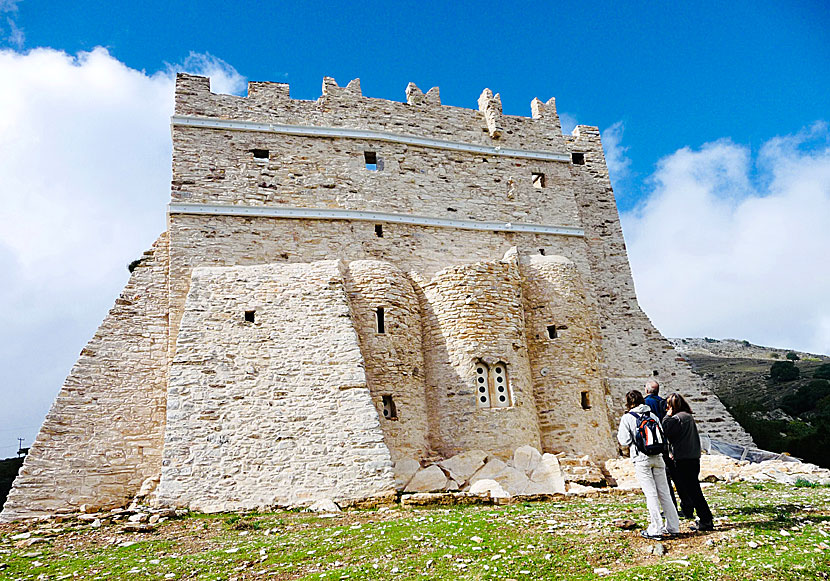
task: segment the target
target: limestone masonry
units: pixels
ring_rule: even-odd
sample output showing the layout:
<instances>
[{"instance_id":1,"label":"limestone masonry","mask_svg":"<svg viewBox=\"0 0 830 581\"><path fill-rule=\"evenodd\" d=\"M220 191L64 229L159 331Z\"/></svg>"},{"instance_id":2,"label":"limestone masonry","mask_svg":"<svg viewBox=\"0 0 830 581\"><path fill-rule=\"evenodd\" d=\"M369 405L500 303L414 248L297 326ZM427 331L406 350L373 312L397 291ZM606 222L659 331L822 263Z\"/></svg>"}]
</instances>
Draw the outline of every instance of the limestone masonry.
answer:
<instances>
[{"instance_id":1,"label":"limestone masonry","mask_svg":"<svg viewBox=\"0 0 830 581\"><path fill-rule=\"evenodd\" d=\"M397 491L488 490L492 493L533 494L564 491L563 474L572 480L602 478L591 462L617 456L614 433L626 392L652 377L691 399L702 431L720 439L747 445L752 441L653 326L638 305L598 129L582 125L563 136L553 100L531 102L532 117L503 116L499 95L485 89L475 110L441 105L437 87L425 93L410 83L404 103L363 97L357 79L343 88L327 77L317 101L292 100L284 83L250 83L247 97L212 94L208 78L179 74L172 122L173 174L167 229L134 269L127 286L70 373L29 454L1 515L6 520L95 507L121 506L136 496L158 505L183 506L207 511L310 504L323 498L346 503Z\"/></svg>"}]
</instances>

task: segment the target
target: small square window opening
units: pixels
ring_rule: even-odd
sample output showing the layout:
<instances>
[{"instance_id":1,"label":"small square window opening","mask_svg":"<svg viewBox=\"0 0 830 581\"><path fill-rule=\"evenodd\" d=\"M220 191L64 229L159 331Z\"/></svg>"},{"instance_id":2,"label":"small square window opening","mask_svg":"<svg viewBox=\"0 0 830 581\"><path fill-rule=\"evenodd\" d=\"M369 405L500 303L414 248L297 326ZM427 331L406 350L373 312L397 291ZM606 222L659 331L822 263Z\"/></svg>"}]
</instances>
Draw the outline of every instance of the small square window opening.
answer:
<instances>
[{"instance_id":1,"label":"small square window opening","mask_svg":"<svg viewBox=\"0 0 830 581\"><path fill-rule=\"evenodd\" d=\"M374 229L376 237L383 237L383 225L381 224L375 224Z\"/></svg>"},{"instance_id":2,"label":"small square window opening","mask_svg":"<svg viewBox=\"0 0 830 581\"><path fill-rule=\"evenodd\" d=\"M376 317L377 333L381 334L385 333L385 313L383 307L378 307L376 310Z\"/></svg>"},{"instance_id":3,"label":"small square window opening","mask_svg":"<svg viewBox=\"0 0 830 581\"><path fill-rule=\"evenodd\" d=\"M554 325L548 325L547 328L548 338L553 339L557 338L557 333L556 326Z\"/></svg>"},{"instance_id":4,"label":"small square window opening","mask_svg":"<svg viewBox=\"0 0 830 581\"><path fill-rule=\"evenodd\" d=\"M384 418L391 420L397 420L398 418L395 404L391 395L383 395L382 398L383 408L383 412Z\"/></svg>"},{"instance_id":5,"label":"small square window opening","mask_svg":"<svg viewBox=\"0 0 830 581\"><path fill-rule=\"evenodd\" d=\"M364 151L364 160L366 169L370 171L378 171L378 161L376 152L370 151Z\"/></svg>"},{"instance_id":6,"label":"small square window opening","mask_svg":"<svg viewBox=\"0 0 830 581\"><path fill-rule=\"evenodd\" d=\"M581 394L581 405L582 409L586 410L591 409L590 398L589 392L587 391L582 391Z\"/></svg>"},{"instance_id":7,"label":"small square window opening","mask_svg":"<svg viewBox=\"0 0 830 581\"><path fill-rule=\"evenodd\" d=\"M585 163L585 154L583 153L576 152L572 153L572 163L575 165L584 165Z\"/></svg>"},{"instance_id":8,"label":"small square window opening","mask_svg":"<svg viewBox=\"0 0 830 581\"><path fill-rule=\"evenodd\" d=\"M254 149L252 150L251 150L255 159L268 159L269 157L269 150L265 149Z\"/></svg>"},{"instance_id":9,"label":"small square window opening","mask_svg":"<svg viewBox=\"0 0 830 581\"><path fill-rule=\"evenodd\" d=\"M253 310L246 310L244 313L244 320L247 322L251 322L251 323L255 322L255 311Z\"/></svg>"},{"instance_id":10,"label":"small square window opening","mask_svg":"<svg viewBox=\"0 0 830 581\"><path fill-rule=\"evenodd\" d=\"M541 189L545 187L545 175L542 173L532 173L532 179L533 187L537 189Z\"/></svg>"}]
</instances>

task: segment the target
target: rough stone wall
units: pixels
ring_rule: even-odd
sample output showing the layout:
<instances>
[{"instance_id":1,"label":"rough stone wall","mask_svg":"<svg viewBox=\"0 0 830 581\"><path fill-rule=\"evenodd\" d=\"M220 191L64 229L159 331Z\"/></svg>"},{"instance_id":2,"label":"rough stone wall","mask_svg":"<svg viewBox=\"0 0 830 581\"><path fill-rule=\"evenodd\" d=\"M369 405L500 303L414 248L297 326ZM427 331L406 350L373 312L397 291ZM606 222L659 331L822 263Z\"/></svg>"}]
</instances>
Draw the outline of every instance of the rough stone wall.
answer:
<instances>
[{"instance_id":1,"label":"rough stone wall","mask_svg":"<svg viewBox=\"0 0 830 581\"><path fill-rule=\"evenodd\" d=\"M538 408L542 448L544 452L563 452L582 455L587 454L597 458L612 457L617 453L607 406L607 390L602 373L599 326L596 311L588 300L586 289L575 265L564 257L552 256L525 256L521 262L521 268L526 330L536 403Z\"/></svg>"},{"instance_id":2,"label":"rough stone wall","mask_svg":"<svg viewBox=\"0 0 830 581\"><path fill-rule=\"evenodd\" d=\"M521 282L516 256L505 261L485 262L448 267L428 281L416 278L417 290L421 294L424 325L424 355L427 371L427 388L431 398L430 412L432 447L446 457L468 450L485 450L508 458L514 449L525 444L540 448L539 431L525 337ZM512 406L479 408L476 369L480 360L491 367L500 362L506 364Z\"/></svg>"},{"instance_id":3,"label":"rough stone wall","mask_svg":"<svg viewBox=\"0 0 830 581\"><path fill-rule=\"evenodd\" d=\"M520 222L579 227L579 214L573 195L574 179L566 162L537 160L441 149L368 139L330 138L174 126L173 186L171 200L175 202L316 208L332 208L412 214L446 218L488 221ZM366 169L364 151L376 152L379 168L375 171ZM533 173L545 174L545 188L533 187ZM268 159L254 158L253 149L268 150Z\"/></svg>"},{"instance_id":4,"label":"rough stone wall","mask_svg":"<svg viewBox=\"0 0 830 581\"><path fill-rule=\"evenodd\" d=\"M367 261L353 261L347 265L346 282L354 325L357 331L363 355L368 386L380 420L386 443L395 462L404 457L420 459L429 455L427 398L425 382L425 369L421 337L422 327L419 301L405 274L389 262ZM384 410L383 396L391 397L394 405L394 416L390 405ZM378 307L383 309L383 332L379 332Z\"/></svg>"},{"instance_id":5,"label":"rough stone wall","mask_svg":"<svg viewBox=\"0 0 830 581\"><path fill-rule=\"evenodd\" d=\"M394 490L392 463L366 381L357 335L353 327L340 262L326 261L310 264L194 269L170 374L163 465L156 500L162 505L180 505L210 511L309 503L320 498L351 499ZM253 311L254 322L246 320L245 311Z\"/></svg>"},{"instance_id":6,"label":"rough stone wall","mask_svg":"<svg viewBox=\"0 0 830 581\"><path fill-rule=\"evenodd\" d=\"M383 237L376 236L374 223L340 220L304 220L258 217L214 216L171 214L168 223L171 243L170 290L170 317L171 349L175 346L176 331L190 282L190 271L197 266L222 266L312 262L329 259L340 259L347 262L370 259L390 262L405 272L415 271L428 278L450 264L469 264L477 261L498 260L513 246L525 252L567 256L575 262L586 280L590 277L584 240L578 237L546 234L480 231L401 224L383 224Z\"/></svg>"},{"instance_id":7,"label":"rough stone wall","mask_svg":"<svg viewBox=\"0 0 830 581\"><path fill-rule=\"evenodd\" d=\"M618 418L623 412L625 393L632 389L642 389L644 379L652 377L661 383L661 396L678 391L693 403L699 427L712 437L744 445L752 445L751 438L730 415L720 401L691 371L689 366L652 324L638 305L616 205L600 140L599 129L580 125L568 141L570 150L584 153L585 165L571 167L579 183L574 191L581 215L591 272L588 281L601 312L601 330L605 369L613 398L613 413Z\"/></svg>"},{"instance_id":8,"label":"rough stone wall","mask_svg":"<svg viewBox=\"0 0 830 581\"><path fill-rule=\"evenodd\" d=\"M83 504L93 507L120 506L137 493L143 481L159 473L164 425L167 370L167 281L168 259L167 234L162 234L135 269L121 294L93 337L81 352L43 424L11 491L0 518L8 520L41 516L64 510L76 510Z\"/></svg>"}]
</instances>

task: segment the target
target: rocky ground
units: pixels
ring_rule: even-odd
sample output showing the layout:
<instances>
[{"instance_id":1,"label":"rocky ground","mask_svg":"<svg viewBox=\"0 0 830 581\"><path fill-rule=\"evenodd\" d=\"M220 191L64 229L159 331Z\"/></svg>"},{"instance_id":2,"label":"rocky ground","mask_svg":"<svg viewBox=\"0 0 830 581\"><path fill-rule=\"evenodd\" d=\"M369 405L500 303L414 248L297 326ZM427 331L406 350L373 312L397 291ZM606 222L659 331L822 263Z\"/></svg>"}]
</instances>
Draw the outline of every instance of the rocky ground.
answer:
<instances>
[{"instance_id":1,"label":"rocky ground","mask_svg":"<svg viewBox=\"0 0 830 581\"><path fill-rule=\"evenodd\" d=\"M716 516L716 532L684 534L658 543L641 538L638 530L646 524L644 503L640 492L608 488L541 502L420 507L396 503L371 510L322 513L288 512L208 515L119 511L35 523L0 526L0 578L7 579L441 579L817 579L830 577L830 489L817 484L744 483L706 485L705 491Z\"/></svg>"}]
</instances>

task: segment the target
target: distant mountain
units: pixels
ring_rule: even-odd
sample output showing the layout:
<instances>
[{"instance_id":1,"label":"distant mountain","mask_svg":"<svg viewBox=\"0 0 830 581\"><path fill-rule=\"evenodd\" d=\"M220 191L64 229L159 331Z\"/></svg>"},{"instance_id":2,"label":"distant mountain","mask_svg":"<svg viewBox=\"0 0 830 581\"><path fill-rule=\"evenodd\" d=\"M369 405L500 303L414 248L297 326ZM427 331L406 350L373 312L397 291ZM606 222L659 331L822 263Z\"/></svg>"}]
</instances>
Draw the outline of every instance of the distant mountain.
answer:
<instances>
[{"instance_id":1,"label":"distant mountain","mask_svg":"<svg viewBox=\"0 0 830 581\"><path fill-rule=\"evenodd\" d=\"M786 452L822 466L830 467L830 357L793 350L754 345L747 341L733 339L719 340L708 338L670 339L678 352L690 363L693 371L702 377L735 418L751 435L760 448L776 452Z\"/></svg>"}]
</instances>

